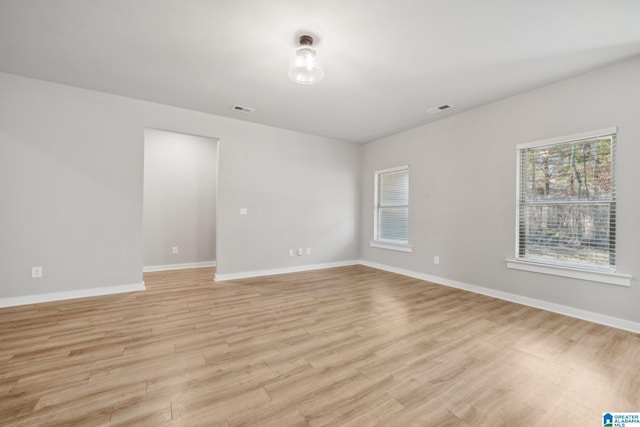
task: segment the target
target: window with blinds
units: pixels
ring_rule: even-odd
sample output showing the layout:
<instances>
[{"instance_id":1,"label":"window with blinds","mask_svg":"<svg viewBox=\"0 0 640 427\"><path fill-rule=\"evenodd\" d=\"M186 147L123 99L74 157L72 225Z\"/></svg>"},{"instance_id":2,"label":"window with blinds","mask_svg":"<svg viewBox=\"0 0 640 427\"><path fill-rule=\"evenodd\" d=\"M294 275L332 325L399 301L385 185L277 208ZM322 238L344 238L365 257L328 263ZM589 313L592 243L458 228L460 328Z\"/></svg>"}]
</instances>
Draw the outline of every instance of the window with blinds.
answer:
<instances>
[{"instance_id":1,"label":"window with blinds","mask_svg":"<svg viewBox=\"0 0 640 427\"><path fill-rule=\"evenodd\" d=\"M375 177L375 201L374 224L374 241L396 245L408 245L409 241L408 236L409 201L409 173L408 166L399 167L376 172Z\"/></svg>"},{"instance_id":2,"label":"window with blinds","mask_svg":"<svg viewBox=\"0 0 640 427\"><path fill-rule=\"evenodd\" d=\"M572 140L549 143L542 145L528 144L518 147L518 160L519 176L517 213L518 219L517 248L517 259L570 267L615 271L616 259L616 212L615 167L616 128L586 134Z\"/></svg>"}]
</instances>

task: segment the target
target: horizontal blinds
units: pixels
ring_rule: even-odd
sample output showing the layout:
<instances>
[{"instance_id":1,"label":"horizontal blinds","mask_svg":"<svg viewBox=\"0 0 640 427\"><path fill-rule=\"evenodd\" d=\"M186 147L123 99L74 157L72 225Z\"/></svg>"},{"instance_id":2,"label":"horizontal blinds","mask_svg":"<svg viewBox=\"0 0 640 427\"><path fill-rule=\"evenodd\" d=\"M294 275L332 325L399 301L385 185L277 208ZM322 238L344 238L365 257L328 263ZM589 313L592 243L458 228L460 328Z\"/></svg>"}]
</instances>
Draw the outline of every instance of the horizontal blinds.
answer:
<instances>
[{"instance_id":1,"label":"horizontal blinds","mask_svg":"<svg viewBox=\"0 0 640 427\"><path fill-rule=\"evenodd\" d=\"M537 261L614 269L615 265L616 204L615 197L615 134L539 147L524 148L519 151L520 182L519 195L518 257Z\"/></svg>"},{"instance_id":2,"label":"horizontal blinds","mask_svg":"<svg viewBox=\"0 0 640 427\"><path fill-rule=\"evenodd\" d=\"M376 229L375 240L404 244L408 243L408 208L409 188L408 169L403 169L386 172L377 173L378 182L376 200L377 200L375 216Z\"/></svg>"}]
</instances>

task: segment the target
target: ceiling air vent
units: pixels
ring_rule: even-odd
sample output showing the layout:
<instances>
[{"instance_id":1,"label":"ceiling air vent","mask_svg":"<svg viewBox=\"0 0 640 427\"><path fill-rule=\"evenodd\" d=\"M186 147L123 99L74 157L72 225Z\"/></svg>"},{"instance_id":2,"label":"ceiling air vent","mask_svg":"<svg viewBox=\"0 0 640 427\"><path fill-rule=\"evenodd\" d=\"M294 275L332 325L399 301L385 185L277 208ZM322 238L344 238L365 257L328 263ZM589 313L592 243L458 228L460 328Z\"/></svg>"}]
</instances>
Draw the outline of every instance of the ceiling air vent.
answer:
<instances>
[{"instance_id":1,"label":"ceiling air vent","mask_svg":"<svg viewBox=\"0 0 640 427\"><path fill-rule=\"evenodd\" d=\"M430 114L437 114L449 109L453 108L453 106L446 104L436 107L426 110Z\"/></svg>"},{"instance_id":2,"label":"ceiling air vent","mask_svg":"<svg viewBox=\"0 0 640 427\"><path fill-rule=\"evenodd\" d=\"M254 109L252 108L247 107L238 105L234 105L232 108L233 111L244 113L250 113L254 111Z\"/></svg>"}]
</instances>

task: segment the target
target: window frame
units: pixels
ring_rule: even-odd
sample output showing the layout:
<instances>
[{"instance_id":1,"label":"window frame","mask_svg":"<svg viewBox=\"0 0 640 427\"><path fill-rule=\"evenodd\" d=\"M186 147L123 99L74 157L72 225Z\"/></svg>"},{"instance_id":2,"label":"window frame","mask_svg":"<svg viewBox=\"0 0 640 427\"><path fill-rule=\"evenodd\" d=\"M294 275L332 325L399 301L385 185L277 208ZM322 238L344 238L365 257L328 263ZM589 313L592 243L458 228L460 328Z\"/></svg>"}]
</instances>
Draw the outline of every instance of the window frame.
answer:
<instances>
[{"instance_id":1,"label":"window frame","mask_svg":"<svg viewBox=\"0 0 640 427\"><path fill-rule=\"evenodd\" d=\"M515 253L513 259L507 259L507 268L555 275L623 286L630 286L631 276L617 273L617 260L607 268L594 265L576 263L568 261L556 260L547 261L539 259L520 257L520 234L521 220L520 216L522 204L521 197L522 169L521 157L523 150L561 144L569 144L584 140L613 135L612 160L611 172L614 189L616 183L615 179L616 169L615 154L616 150L617 126L603 129L585 132L559 137L525 143L516 145L516 206L515 229ZM617 234L617 221L616 224L611 238L615 239ZM610 203L615 206L617 202L615 192Z\"/></svg>"},{"instance_id":2,"label":"window frame","mask_svg":"<svg viewBox=\"0 0 640 427\"><path fill-rule=\"evenodd\" d=\"M378 220L379 216L378 212L381 207L379 204L380 176L387 173L402 171L406 171L408 180L410 179L409 170L409 165L402 165L400 166L374 171L374 199L373 232L373 238L370 242L370 246L373 247L404 252L412 252L412 247L409 238L409 225L407 221L407 241L403 242L379 239L378 234L379 224ZM407 186L407 195L409 195L409 180ZM406 206L408 214L409 208L409 200Z\"/></svg>"}]
</instances>

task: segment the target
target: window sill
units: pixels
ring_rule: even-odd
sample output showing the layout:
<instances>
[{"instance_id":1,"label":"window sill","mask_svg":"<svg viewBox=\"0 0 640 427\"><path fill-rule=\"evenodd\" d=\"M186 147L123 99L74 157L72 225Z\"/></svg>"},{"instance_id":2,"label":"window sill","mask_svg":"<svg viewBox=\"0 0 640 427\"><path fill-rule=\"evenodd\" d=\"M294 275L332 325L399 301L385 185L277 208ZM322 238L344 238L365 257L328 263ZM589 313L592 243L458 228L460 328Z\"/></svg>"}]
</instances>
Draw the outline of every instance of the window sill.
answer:
<instances>
[{"instance_id":1,"label":"window sill","mask_svg":"<svg viewBox=\"0 0 640 427\"><path fill-rule=\"evenodd\" d=\"M398 251L405 252L412 252L412 246L411 246L407 244L398 244L388 243L376 241L370 241L370 246L373 247L385 249Z\"/></svg>"},{"instance_id":2,"label":"window sill","mask_svg":"<svg viewBox=\"0 0 640 427\"><path fill-rule=\"evenodd\" d=\"M507 268L526 271L572 278L621 286L627 287L631 287L631 280L632 276L610 272L592 270L588 270L538 263L513 259L506 259Z\"/></svg>"}]
</instances>

